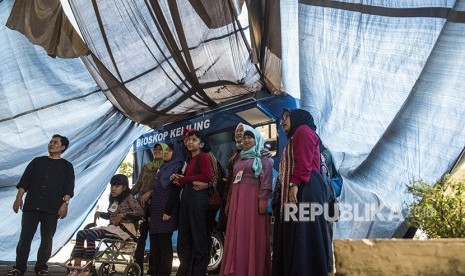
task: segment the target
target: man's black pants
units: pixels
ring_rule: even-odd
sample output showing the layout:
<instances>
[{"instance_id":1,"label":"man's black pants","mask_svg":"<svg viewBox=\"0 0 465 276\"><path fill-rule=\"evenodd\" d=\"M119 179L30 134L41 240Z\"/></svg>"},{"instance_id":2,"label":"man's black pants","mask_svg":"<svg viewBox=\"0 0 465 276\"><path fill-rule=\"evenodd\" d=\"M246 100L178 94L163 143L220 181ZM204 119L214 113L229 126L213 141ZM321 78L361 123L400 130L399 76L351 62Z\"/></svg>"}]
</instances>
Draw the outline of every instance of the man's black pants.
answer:
<instances>
[{"instance_id":1,"label":"man's black pants","mask_svg":"<svg viewBox=\"0 0 465 276\"><path fill-rule=\"evenodd\" d=\"M58 215L57 213L49 213L41 211L24 211L22 215L21 230L20 238L16 250L16 264L15 268L24 273L27 269L27 262L29 255L32 241L40 221L40 229L41 241L37 256L37 260L34 271L38 272L42 270L48 270L47 262L51 257L53 237L55 233L57 225Z\"/></svg>"}]
</instances>

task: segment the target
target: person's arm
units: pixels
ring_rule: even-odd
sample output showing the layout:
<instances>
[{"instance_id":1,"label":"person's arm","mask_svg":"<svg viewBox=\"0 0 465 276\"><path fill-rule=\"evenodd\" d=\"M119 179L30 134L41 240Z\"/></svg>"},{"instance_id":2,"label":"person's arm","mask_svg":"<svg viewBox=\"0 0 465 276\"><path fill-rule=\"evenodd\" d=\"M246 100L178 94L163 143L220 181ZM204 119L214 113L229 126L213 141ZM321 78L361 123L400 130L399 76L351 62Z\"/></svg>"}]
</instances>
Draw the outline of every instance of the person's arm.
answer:
<instances>
[{"instance_id":1,"label":"person's arm","mask_svg":"<svg viewBox=\"0 0 465 276\"><path fill-rule=\"evenodd\" d=\"M74 196L75 180L75 174L73 165L69 162L67 162L66 173L66 177L64 185L64 195L63 199L67 201L68 201Z\"/></svg>"},{"instance_id":2,"label":"person's arm","mask_svg":"<svg viewBox=\"0 0 465 276\"><path fill-rule=\"evenodd\" d=\"M162 219L164 221L169 221L171 217L173 211L175 207L179 201L180 195L182 188L182 187L171 182L171 179L170 182L169 186L170 190L169 195L167 202L165 206L164 213ZM183 168L185 163L183 162L179 164L179 167L174 169L173 171L174 173L178 173L180 174Z\"/></svg>"},{"instance_id":3,"label":"person's arm","mask_svg":"<svg viewBox=\"0 0 465 276\"><path fill-rule=\"evenodd\" d=\"M132 220L136 220L142 217L144 213L142 208L140 204L131 196L129 196L128 203L130 207L130 211L126 212L125 212L124 216L129 219Z\"/></svg>"},{"instance_id":4,"label":"person's arm","mask_svg":"<svg viewBox=\"0 0 465 276\"><path fill-rule=\"evenodd\" d=\"M237 158L234 163L235 164L230 164L232 165L232 169L230 171L231 175L230 175L229 179L231 179L229 186L226 202L225 207L225 215L228 216L230 202L232 195L233 183L235 180L236 175L234 174L235 172L234 167L236 166L237 160ZM237 172L236 173L237 175Z\"/></svg>"},{"instance_id":5,"label":"person's arm","mask_svg":"<svg viewBox=\"0 0 465 276\"><path fill-rule=\"evenodd\" d=\"M58 211L58 216L60 219L64 219L67 215L68 209L69 201L71 197L70 195L65 195L63 198L62 203Z\"/></svg>"},{"instance_id":6,"label":"person's arm","mask_svg":"<svg viewBox=\"0 0 465 276\"><path fill-rule=\"evenodd\" d=\"M105 219L108 220L110 219L110 215L109 212L95 212L99 214L99 216L98 214L99 218Z\"/></svg>"},{"instance_id":7,"label":"person's arm","mask_svg":"<svg viewBox=\"0 0 465 276\"><path fill-rule=\"evenodd\" d=\"M64 184L64 195L62 201L62 203L58 211L58 216L60 219L64 219L67 215L68 210L68 206L71 198L74 194L75 180L74 168L73 168L72 164L66 161L66 174L65 172L66 178Z\"/></svg>"},{"instance_id":8,"label":"person's arm","mask_svg":"<svg viewBox=\"0 0 465 276\"><path fill-rule=\"evenodd\" d=\"M16 186L18 190L17 193L15 200L13 204L13 209L16 214L20 210L22 210L23 206L23 198L24 194L28 191L29 187L33 180L32 178L33 174L34 168L35 167L37 162L37 158L35 158L28 164L19 182Z\"/></svg>"},{"instance_id":9,"label":"person's arm","mask_svg":"<svg viewBox=\"0 0 465 276\"><path fill-rule=\"evenodd\" d=\"M23 206L23 199L22 199L25 192L25 189L23 188L18 188L18 192L17 193L16 198L13 204L13 209L15 213L18 213L19 210L22 210Z\"/></svg>"},{"instance_id":10,"label":"person's arm","mask_svg":"<svg viewBox=\"0 0 465 276\"><path fill-rule=\"evenodd\" d=\"M142 218L143 214L143 210L139 203L136 200L132 195L128 195L128 197L120 204L119 204L117 209L114 215L111 217L110 222L111 224L116 226L120 224L122 222L130 222L132 223Z\"/></svg>"},{"instance_id":11,"label":"person's arm","mask_svg":"<svg viewBox=\"0 0 465 276\"><path fill-rule=\"evenodd\" d=\"M211 182L193 181L192 184L194 189L197 190L202 190L207 189L211 187L216 187L217 183L216 184L217 179L215 179L215 176L218 177L218 166L217 161L213 153L209 152L207 154L212 171L213 177Z\"/></svg>"},{"instance_id":12,"label":"person's arm","mask_svg":"<svg viewBox=\"0 0 465 276\"><path fill-rule=\"evenodd\" d=\"M258 195L259 214L264 214L267 212L268 206L268 200L270 196L272 187L272 159L268 157L266 158L262 158L262 171L260 175L260 185Z\"/></svg>"},{"instance_id":13,"label":"person's arm","mask_svg":"<svg viewBox=\"0 0 465 276\"><path fill-rule=\"evenodd\" d=\"M174 209L176 205L179 200L179 195L182 189L182 187L172 184L170 184L170 191L168 200L165 206L164 213L165 214L169 216L171 216Z\"/></svg>"},{"instance_id":14,"label":"person's arm","mask_svg":"<svg viewBox=\"0 0 465 276\"><path fill-rule=\"evenodd\" d=\"M291 175L290 180L292 184L299 186L303 182L305 183L309 181L311 172L312 171L311 162L318 148L318 138L316 134L308 127L304 126L299 126L296 131L292 138L293 153L294 159L294 168Z\"/></svg>"},{"instance_id":15,"label":"person's arm","mask_svg":"<svg viewBox=\"0 0 465 276\"><path fill-rule=\"evenodd\" d=\"M138 194L142 186L142 180L144 175L146 171L146 166L145 164L142 168L141 172L138 178L138 179L131 189L131 194L135 195Z\"/></svg>"},{"instance_id":16,"label":"person's arm","mask_svg":"<svg viewBox=\"0 0 465 276\"><path fill-rule=\"evenodd\" d=\"M153 192L153 190L151 190L147 192L139 198L140 204L142 208L145 208L146 204L147 203L148 203L152 196Z\"/></svg>"}]
</instances>

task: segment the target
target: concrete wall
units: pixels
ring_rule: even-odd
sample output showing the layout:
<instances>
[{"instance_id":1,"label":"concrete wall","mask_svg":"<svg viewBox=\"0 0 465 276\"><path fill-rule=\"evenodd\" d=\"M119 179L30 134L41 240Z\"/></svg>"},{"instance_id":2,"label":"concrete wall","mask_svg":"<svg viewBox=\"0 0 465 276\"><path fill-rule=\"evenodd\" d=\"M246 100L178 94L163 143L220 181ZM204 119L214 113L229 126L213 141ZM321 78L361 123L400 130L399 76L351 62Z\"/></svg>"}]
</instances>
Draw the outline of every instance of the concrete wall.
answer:
<instances>
[{"instance_id":1,"label":"concrete wall","mask_svg":"<svg viewBox=\"0 0 465 276\"><path fill-rule=\"evenodd\" d=\"M465 239L410 240L398 240L400 239L380 240L334 240L334 247L336 275L465 275Z\"/></svg>"}]
</instances>

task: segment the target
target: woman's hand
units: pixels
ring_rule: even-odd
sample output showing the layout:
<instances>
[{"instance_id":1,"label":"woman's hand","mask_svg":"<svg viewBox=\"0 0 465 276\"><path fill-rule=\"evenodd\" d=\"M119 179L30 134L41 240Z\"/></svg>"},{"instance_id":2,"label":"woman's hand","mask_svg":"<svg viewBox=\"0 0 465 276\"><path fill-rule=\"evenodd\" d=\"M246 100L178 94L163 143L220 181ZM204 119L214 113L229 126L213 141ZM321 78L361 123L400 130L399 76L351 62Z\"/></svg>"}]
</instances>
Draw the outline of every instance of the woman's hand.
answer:
<instances>
[{"instance_id":1,"label":"woman's hand","mask_svg":"<svg viewBox=\"0 0 465 276\"><path fill-rule=\"evenodd\" d=\"M182 178L182 175L176 174L172 174L170 177L170 181L174 184L180 186L179 179L181 176Z\"/></svg>"},{"instance_id":2,"label":"woman's hand","mask_svg":"<svg viewBox=\"0 0 465 276\"><path fill-rule=\"evenodd\" d=\"M169 221L171 217L172 216L166 215L168 214L163 214L162 220L165 222Z\"/></svg>"},{"instance_id":3,"label":"woman's hand","mask_svg":"<svg viewBox=\"0 0 465 276\"><path fill-rule=\"evenodd\" d=\"M144 208L146 203L148 202L152 195L152 191L149 191L147 192L143 195L140 197L140 200L142 208Z\"/></svg>"},{"instance_id":4,"label":"woman's hand","mask_svg":"<svg viewBox=\"0 0 465 276\"><path fill-rule=\"evenodd\" d=\"M267 207L260 207L258 208L259 210L259 214L261 215L265 215L267 211Z\"/></svg>"},{"instance_id":5,"label":"woman's hand","mask_svg":"<svg viewBox=\"0 0 465 276\"><path fill-rule=\"evenodd\" d=\"M298 187L296 184L295 186L291 186L289 189L288 197L288 201L291 203L297 204L298 203L297 199Z\"/></svg>"},{"instance_id":6,"label":"woman's hand","mask_svg":"<svg viewBox=\"0 0 465 276\"><path fill-rule=\"evenodd\" d=\"M118 213L113 219L112 224L116 226L118 225L125 216L123 213Z\"/></svg>"},{"instance_id":7,"label":"woman's hand","mask_svg":"<svg viewBox=\"0 0 465 276\"><path fill-rule=\"evenodd\" d=\"M197 181L193 181L193 186L194 190L200 191L201 190L207 189L208 187L208 183L204 182Z\"/></svg>"}]
</instances>

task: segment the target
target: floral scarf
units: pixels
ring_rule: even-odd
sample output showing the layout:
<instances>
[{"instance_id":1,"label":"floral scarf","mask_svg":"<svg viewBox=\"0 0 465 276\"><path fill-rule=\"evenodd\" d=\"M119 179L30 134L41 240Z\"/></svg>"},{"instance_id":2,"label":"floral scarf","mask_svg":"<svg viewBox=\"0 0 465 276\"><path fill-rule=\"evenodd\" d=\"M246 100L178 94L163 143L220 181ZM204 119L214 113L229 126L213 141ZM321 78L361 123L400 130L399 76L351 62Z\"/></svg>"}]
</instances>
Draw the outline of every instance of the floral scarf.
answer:
<instances>
[{"instance_id":1,"label":"floral scarf","mask_svg":"<svg viewBox=\"0 0 465 276\"><path fill-rule=\"evenodd\" d=\"M292 139L290 139L284 150L280 160L278 176L278 185L277 189L280 189L280 210L281 218L283 215L283 209L284 205L288 202L288 194L290 181L290 177L293 171L294 167L293 158Z\"/></svg>"}]
</instances>

